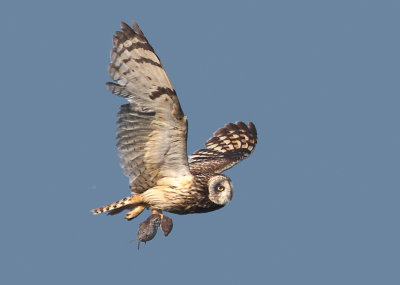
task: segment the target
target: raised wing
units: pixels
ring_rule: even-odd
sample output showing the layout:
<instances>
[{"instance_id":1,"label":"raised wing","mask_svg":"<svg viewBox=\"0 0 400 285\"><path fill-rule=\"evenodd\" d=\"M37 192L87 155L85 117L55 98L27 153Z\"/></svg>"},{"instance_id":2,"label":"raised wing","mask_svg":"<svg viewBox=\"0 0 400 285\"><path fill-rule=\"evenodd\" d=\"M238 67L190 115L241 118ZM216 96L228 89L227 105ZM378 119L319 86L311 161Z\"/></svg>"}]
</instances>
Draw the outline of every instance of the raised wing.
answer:
<instances>
[{"instance_id":1,"label":"raised wing","mask_svg":"<svg viewBox=\"0 0 400 285\"><path fill-rule=\"evenodd\" d=\"M113 39L113 47L111 51L111 62L108 69L110 77L117 82L107 82L108 89L113 93L127 99L131 104L122 105L118 114L117 146L119 155L121 159L121 166L130 180L130 186L133 192L140 193L154 186L174 183L175 179L193 179L188 167L186 146L187 130L187 120L182 110L175 91L158 57L137 24L133 22L133 28L122 22L121 25L122 31L117 31Z\"/></svg>"},{"instance_id":2,"label":"raised wing","mask_svg":"<svg viewBox=\"0 0 400 285\"><path fill-rule=\"evenodd\" d=\"M201 149L195 152L189 158L189 163L190 171L194 174L205 172L220 173L230 168L250 155L254 149L257 143L257 132L254 124L251 122L247 125L242 122L237 122L236 124L230 123L226 124L223 128L219 129L215 132L213 137L206 142L207 149Z\"/></svg>"}]
</instances>

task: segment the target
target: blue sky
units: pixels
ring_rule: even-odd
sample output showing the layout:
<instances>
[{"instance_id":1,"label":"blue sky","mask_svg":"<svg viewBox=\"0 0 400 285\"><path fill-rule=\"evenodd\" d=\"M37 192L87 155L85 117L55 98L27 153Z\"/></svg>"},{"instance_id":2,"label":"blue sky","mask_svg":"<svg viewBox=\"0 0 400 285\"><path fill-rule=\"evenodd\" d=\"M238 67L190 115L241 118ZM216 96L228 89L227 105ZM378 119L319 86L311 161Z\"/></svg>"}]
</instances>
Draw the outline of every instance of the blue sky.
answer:
<instances>
[{"instance_id":1,"label":"blue sky","mask_svg":"<svg viewBox=\"0 0 400 285\"><path fill-rule=\"evenodd\" d=\"M400 113L400 56L399 19L400 5L399 1L263 1L200 1L193 3L186 1L91 1L8 1L0 6L1 68L2 93L0 106L1 146L1 206L0 284L108 284L128 283L225 284L324 284L400 284L399 208L400 192ZM130 243L136 236L138 225L146 216L130 222L125 221L122 216L92 216L90 209L129 195L128 180L122 173L115 147L116 113L123 100L109 93L105 87L111 40L121 21L137 21L160 57L173 83L189 121L188 152L201 148L214 131L228 122L253 121L259 131L259 144L252 156L227 172L235 185L235 197L227 207L213 213L185 216L170 215L174 220L174 229L166 239L160 234L137 252L135 243Z\"/></svg>"}]
</instances>

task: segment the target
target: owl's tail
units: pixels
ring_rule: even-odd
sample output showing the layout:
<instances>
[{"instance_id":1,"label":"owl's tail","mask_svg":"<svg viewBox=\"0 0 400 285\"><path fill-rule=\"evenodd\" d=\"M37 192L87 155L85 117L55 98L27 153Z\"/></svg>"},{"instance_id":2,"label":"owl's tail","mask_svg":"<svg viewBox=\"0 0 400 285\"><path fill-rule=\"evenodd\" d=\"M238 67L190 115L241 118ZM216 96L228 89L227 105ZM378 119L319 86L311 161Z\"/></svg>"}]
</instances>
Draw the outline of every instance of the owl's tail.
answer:
<instances>
[{"instance_id":1,"label":"owl's tail","mask_svg":"<svg viewBox=\"0 0 400 285\"><path fill-rule=\"evenodd\" d=\"M125 217L126 219L130 220L136 217L143 212L143 211L146 207L142 203L142 198L140 194L137 194L132 196L124 198L120 200L110 204L91 210L91 212L95 215L106 212L110 215L114 215L119 213L123 211L124 210L129 210L131 211L127 213Z\"/></svg>"}]
</instances>

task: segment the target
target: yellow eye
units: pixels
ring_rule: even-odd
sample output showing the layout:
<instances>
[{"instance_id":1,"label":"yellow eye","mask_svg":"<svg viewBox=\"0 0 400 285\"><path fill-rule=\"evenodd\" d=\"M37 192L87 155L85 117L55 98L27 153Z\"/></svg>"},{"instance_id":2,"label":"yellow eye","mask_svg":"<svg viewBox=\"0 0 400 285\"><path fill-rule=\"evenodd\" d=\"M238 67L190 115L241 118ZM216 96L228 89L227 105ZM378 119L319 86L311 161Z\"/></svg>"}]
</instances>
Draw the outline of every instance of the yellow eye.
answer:
<instances>
[{"instance_id":1,"label":"yellow eye","mask_svg":"<svg viewBox=\"0 0 400 285\"><path fill-rule=\"evenodd\" d=\"M217 186L217 190L219 191L223 191L225 188L222 186Z\"/></svg>"}]
</instances>

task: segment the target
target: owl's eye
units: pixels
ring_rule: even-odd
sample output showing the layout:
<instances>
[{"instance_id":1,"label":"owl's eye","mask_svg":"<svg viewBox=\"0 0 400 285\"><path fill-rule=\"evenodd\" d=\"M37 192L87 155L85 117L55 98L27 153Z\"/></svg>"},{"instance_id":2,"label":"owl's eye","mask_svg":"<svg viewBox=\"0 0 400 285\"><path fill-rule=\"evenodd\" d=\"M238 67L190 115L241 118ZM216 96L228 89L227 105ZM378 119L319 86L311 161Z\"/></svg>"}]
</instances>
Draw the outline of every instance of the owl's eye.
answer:
<instances>
[{"instance_id":1,"label":"owl's eye","mask_svg":"<svg viewBox=\"0 0 400 285\"><path fill-rule=\"evenodd\" d=\"M217 188L218 191L222 191L226 188L224 186L218 185Z\"/></svg>"}]
</instances>

